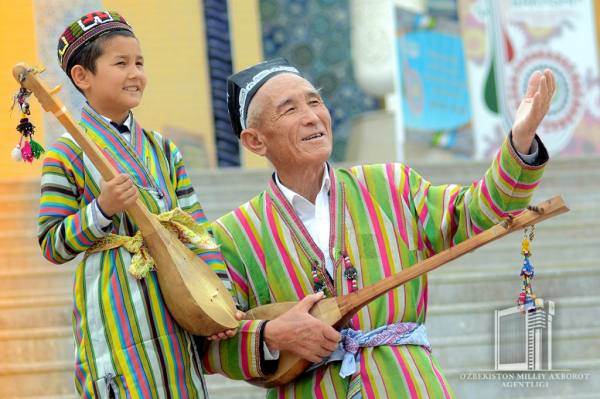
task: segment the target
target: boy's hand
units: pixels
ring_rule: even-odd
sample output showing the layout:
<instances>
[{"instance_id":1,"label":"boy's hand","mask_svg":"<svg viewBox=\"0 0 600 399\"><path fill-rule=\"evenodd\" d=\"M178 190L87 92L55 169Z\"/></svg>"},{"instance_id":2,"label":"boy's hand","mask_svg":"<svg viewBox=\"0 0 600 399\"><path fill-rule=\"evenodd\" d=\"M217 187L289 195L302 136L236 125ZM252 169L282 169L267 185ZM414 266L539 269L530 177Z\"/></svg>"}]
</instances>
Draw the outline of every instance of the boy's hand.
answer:
<instances>
[{"instance_id":1,"label":"boy's hand","mask_svg":"<svg viewBox=\"0 0 600 399\"><path fill-rule=\"evenodd\" d=\"M235 336L238 330L238 328L234 328L236 329L225 330L227 331L216 333L218 334L214 334L211 336L207 336L206 339L210 341L216 341L216 342L230 338ZM236 314L236 319L239 321L244 320L246 316L245 312L237 311Z\"/></svg>"},{"instance_id":2,"label":"boy's hand","mask_svg":"<svg viewBox=\"0 0 600 399\"><path fill-rule=\"evenodd\" d=\"M98 203L103 212L109 217L112 217L113 215L126 209L136 201L138 197L138 190L130 179L127 174L120 174L108 182L101 178L100 183L101 194L98 199Z\"/></svg>"}]
</instances>

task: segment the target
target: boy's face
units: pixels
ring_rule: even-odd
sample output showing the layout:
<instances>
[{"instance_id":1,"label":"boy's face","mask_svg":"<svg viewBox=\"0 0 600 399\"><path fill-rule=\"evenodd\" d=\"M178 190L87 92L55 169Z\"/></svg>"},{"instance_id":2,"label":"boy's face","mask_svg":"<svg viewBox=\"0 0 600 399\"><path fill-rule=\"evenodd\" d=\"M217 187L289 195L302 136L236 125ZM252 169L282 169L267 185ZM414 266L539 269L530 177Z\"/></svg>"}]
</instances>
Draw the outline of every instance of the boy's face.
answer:
<instances>
[{"instance_id":1,"label":"boy's face","mask_svg":"<svg viewBox=\"0 0 600 399\"><path fill-rule=\"evenodd\" d=\"M97 112L119 124L124 122L129 110L139 105L146 85L147 80L144 68L144 61L138 40L132 37L116 36L104 44L103 54L96 61L96 75L86 70L88 87L84 92L89 103Z\"/></svg>"}]
</instances>

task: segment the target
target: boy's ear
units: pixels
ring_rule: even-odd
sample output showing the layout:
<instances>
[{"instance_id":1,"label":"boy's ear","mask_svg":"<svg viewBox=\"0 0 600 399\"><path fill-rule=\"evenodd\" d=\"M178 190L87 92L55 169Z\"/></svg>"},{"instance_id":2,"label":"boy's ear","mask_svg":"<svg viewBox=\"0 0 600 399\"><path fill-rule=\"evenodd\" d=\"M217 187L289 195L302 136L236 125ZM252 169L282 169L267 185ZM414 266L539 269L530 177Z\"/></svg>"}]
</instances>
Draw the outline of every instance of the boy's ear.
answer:
<instances>
[{"instance_id":1,"label":"boy's ear","mask_svg":"<svg viewBox=\"0 0 600 399\"><path fill-rule=\"evenodd\" d=\"M91 72L80 65L75 65L71 70L71 76L74 84L78 87L83 91L87 90L90 86L90 83L88 79L88 76Z\"/></svg>"},{"instance_id":2,"label":"boy's ear","mask_svg":"<svg viewBox=\"0 0 600 399\"><path fill-rule=\"evenodd\" d=\"M264 143L261 138L260 132L254 128L249 128L242 131L240 135L240 139L243 145L252 152L258 155L262 156L266 156L267 149Z\"/></svg>"}]
</instances>

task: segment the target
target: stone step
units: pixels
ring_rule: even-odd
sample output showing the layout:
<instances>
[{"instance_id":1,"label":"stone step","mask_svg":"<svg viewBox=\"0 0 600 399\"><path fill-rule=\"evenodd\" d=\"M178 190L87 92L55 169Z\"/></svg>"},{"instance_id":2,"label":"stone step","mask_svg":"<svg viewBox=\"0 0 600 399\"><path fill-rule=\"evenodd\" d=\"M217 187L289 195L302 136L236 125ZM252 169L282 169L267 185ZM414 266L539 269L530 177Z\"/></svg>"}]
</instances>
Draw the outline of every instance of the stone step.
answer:
<instances>
[{"instance_id":1,"label":"stone step","mask_svg":"<svg viewBox=\"0 0 600 399\"><path fill-rule=\"evenodd\" d=\"M266 397L266 389L251 385L243 381L231 380L221 375L209 375L205 376L209 393L211 399L261 399Z\"/></svg>"},{"instance_id":2,"label":"stone step","mask_svg":"<svg viewBox=\"0 0 600 399\"><path fill-rule=\"evenodd\" d=\"M429 304L427 312L427 318L425 324L428 331L428 335L432 340L449 337L467 337L480 334L493 335L495 327L495 311L507 309L516 306L517 293L514 301L496 301L491 299L485 302L472 302L448 304ZM553 319L554 327L559 330L578 329L600 329L600 296L546 297L538 296L546 300L551 300L555 302L555 315Z\"/></svg>"},{"instance_id":3,"label":"stone step","mask_svg":"<svg viewBox=\"0 0 600 399\"><path fill-rule=\"evenodd\" d=\"M446 303L469 303L482 302L493 299L495 301L505 300L515 302L522 288L522 279L519 274L521 263L516 263L511 269L490 271L485 270L464 272L451 272L439 273L433 272L429 274L429 304ZM560 265L553 267L537 267L535 276L531 283L533 291L538 297L546 297L552 295L564 297L566 296L591 295L595 292L593 287L600 286L600 266L597 262L590 264Z\"/></svg>"},{"instance_id":4,"label":"stone step","mask_svg":"<svg viewBox=\"0 0 600 399\"><path fill-rule=\"evenodd\" d=\"M74 369L73 360L68 361L58 360L53 361L27 364L3 365L0 366L0 398L29 398L33 397L53 399L64 398L69 398L76 394L74 382Z\"/></svg>"},{"instance_id":5,"label":"stone step","mask_svg":"<svg viewBox=\"0 0 600 399\"><path fill-rule=\"evenodd\" d=\"M42 328L63 327L71 325L73 304L72 294L56 294L54 295L47 295L16 298L0 298L0 331L33 328Z\"/></svg>"},{"instance_id":6,"label":"stone step","mask_svg":"<svg viewBox=\"0 0 600 399\"><path fill-rule=\"evenodd\" d=\"M41 328L10 330L0 330L0 353L4 354L0 360L0 368L11 366L23 366L23 364L36 363L45 363L57 360L57 357L66 360L72 360L74 365L75 350L72 327L69 326L65 327Z\"/></svg>"},{"instance_id":7,"label":"stone step","mask_svg":"<svg viewBox=\"0 0 600 399\"><path fill-rule=\"evenodd\" d=\"M28 296L44 295L50 293L71 293L73 289L73 282L76 264L58 265L53 265L48 263L48 265L36 266L25 266L18 268L4 269L0 269L0 298L6 298Z\"/></svg>"}]
</instances>

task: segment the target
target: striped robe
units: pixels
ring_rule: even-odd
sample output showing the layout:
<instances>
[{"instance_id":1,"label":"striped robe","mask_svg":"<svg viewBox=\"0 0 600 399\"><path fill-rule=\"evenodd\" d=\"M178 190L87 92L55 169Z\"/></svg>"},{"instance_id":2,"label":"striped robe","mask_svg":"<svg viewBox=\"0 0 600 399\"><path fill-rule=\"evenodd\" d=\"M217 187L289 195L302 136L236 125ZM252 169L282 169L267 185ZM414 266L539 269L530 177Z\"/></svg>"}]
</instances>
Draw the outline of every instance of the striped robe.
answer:
<instances>
[{"instance_id":1,"label":"striped robe","mask_svg":"<svg viewBox=\"0 0 600 399\"><path fill-rule=\"evenodd\" d=\"M156 273L151 271L146 278L138 280L128 272L132 255L122 247L91 254L77 267L74 283L73 327L76 344L76 362L75 383L77 391L84 398L105 397L109 384L118 398L204 398L203 380L200 362L192 339L171 317L160 294ZM56 264L65 263L88 249L100 238L111 232L115 234L133 236L138 229L130 218L121 213L113 216L111 225L101 231L95 225L91 202L100 195L99 184L100 174L70 135L65 133L49 150L44 160L38 236L45 258ZM140 198L153 214L159 214L178 207L189 213L198 222L210 228L186 173L182 157L176 146L156 133L144 130L134 121L131 142L126 140L90 107L85 106L80 123L94 142L106 151L113 165L130 176L139 189ZM225 269L219 251L202 251L192 248L209 264L217 269Z\"/></svg>"},{"instance_id":2,"label":"striped robe","mask_svg":"<svg viewBox=\"0 0 600 399\"><path fill-rule=\"evenodd\" d=\"M334 267L334 281L326 277L324 255L307 232L290 204L272 179L266 191L213 224L213 231L227 265L235 296L242 309L249 309L275 302L296 301L313 292L312 265L327 284L326 296L339 296L352 292L351 282L343 276L342 253L347 253L358 272L357 282L360 289L401 271L490 227L506 216L525 209L541 177L545 166L530 166L523 163L506 141L483 179L470 186L445 185L433 186L411 169L401 164L389 164L355 167L349 170L331 170L330 208L331 226L330 251ZM346 378L339 377L340 363L334 363L304 374L288 385L269 390L267 398L334 398L351 397L360 392L363 398L449 398L453 394L432 354L421 346L382 346L359 349L356 374ZM428 281L425 275L392 291L371 303L352 318L349 327L366 331L397 322L426 322ZM242 322L236 338L211 344L203 359L205 370L235 379L248 379L262 376L258 349L261 320Z\"/></svg>"}]
</instances>

